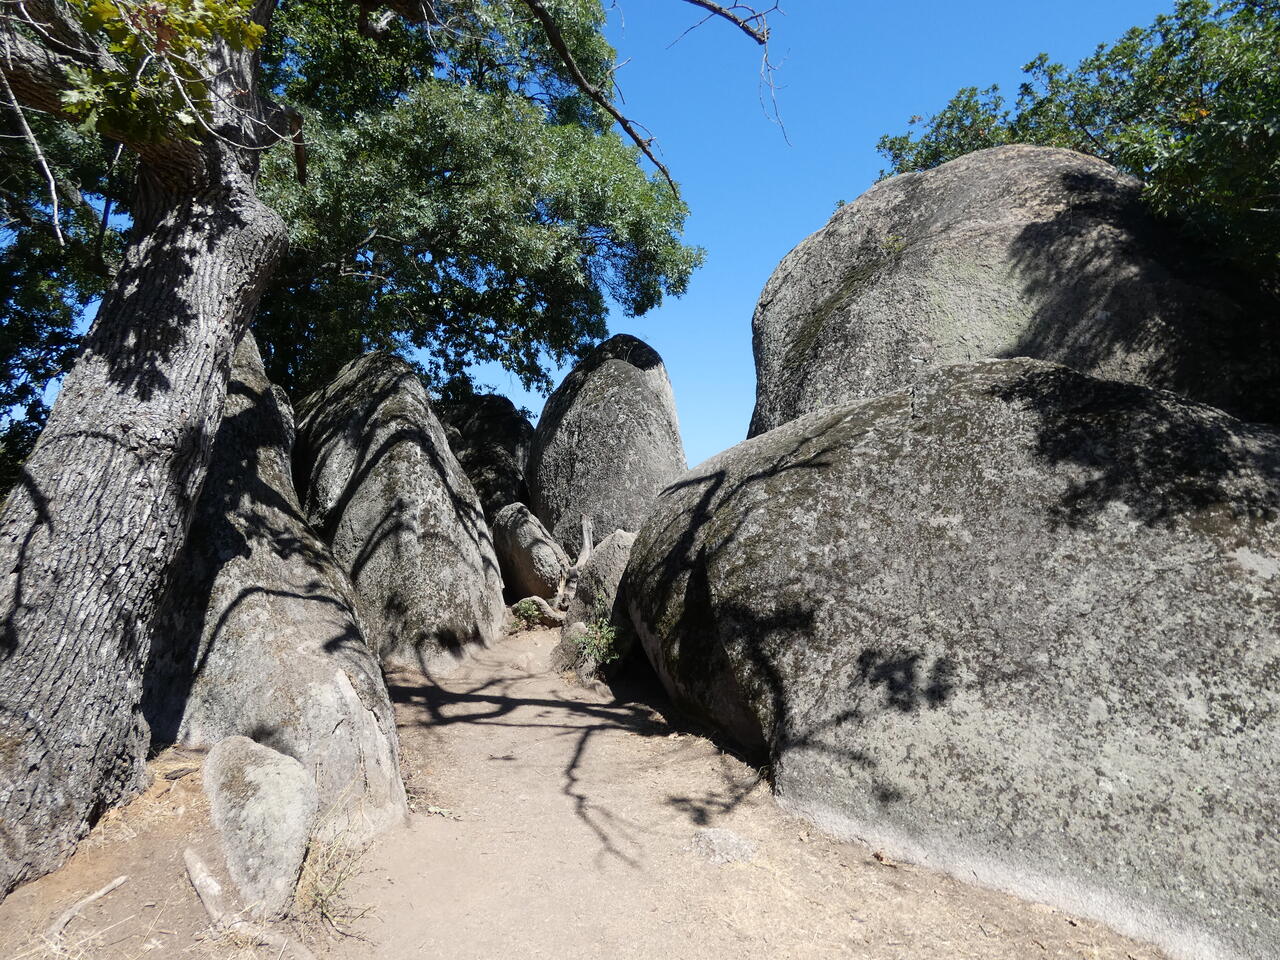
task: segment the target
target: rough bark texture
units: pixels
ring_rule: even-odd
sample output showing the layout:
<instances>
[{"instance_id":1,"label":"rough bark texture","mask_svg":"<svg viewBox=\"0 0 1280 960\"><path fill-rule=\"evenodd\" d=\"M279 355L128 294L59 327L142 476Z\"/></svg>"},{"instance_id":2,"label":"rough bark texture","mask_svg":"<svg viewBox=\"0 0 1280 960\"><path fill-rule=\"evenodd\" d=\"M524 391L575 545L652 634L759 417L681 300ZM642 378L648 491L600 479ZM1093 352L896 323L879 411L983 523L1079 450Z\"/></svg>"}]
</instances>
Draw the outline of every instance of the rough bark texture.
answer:
<instances>
[{"instance_id":1,"label":"rough bark texture","mask_svg":"<svg viewBox=\"0 0 1280 960\"><path fill-rule=\"evenodd\" d=\"M525 472L535 429L508 398L496 395L479 395L439 406L438 413L447 430L452 449L475 489L490 524L499 510L511 503L527 503L529 498L525 481Z\"/></svg>"},{"instance_id":2,"label":"rough bark texture","mask_svg":"<svg viewBox=\"0 0 1280 960\"><path fill-rule=\"evenodd\" d=\"M1249 420L1280 420L1280 337L1274 319L1276 305L1211 261L1211 253L1178 242L1176 225L1156 222L1140 199L1141 184L1099 160L1062 149L1010 146L975 152L929 171L892 177L838 210L829 223L787 255L763 289L752 324L758 395L750 433L752 437L822 406L881 395L906 385L942 364L996 357L1026 356L1059 362L1086 373L1172 390Z\"/></svg>"},{"instance_id":3,"label":"rough bark texture","mask_svg":"<svg viewBox=\"0 0 1280 960\"><path fill-rule=\"evenodd\" d=\"M502 583L490 533L471 484L452 453L419 377L403 359L378 351L351 362L330 385L299 403L298 446L295 469L307 514L355 585L366 637L383 662L411 663L428 669L461 655L468 646L487 643L500 634L504 613Z\"/></svg>"},{"instance_id":4,"label":"rough bark texture","mask_svg":"<svg viewBox=\"0 0 1280 960\"><path fill-rule=\"evenodd\" d=\"M154 152L141 167L131 246L52 410L47 427L0 516L0 826L0 897L20 882L57 867L100 814L138 787L145 741L139 708L150 621L171 564L182 545L221 416L233 347L245 329L284 238L283 224L254 195L258 154L212 139L194 151L186 144L169 156ZM217 129L237 142L263 142L262 112L252 99L236 92L253 87L251 57L219 50L210 58Z\"/></svg>"},{"instance_id":5,"label":"rough bark texture","mask_svg":"<svg viewBox=\"0 0 1280 960\"><path fill-rule=\"evenodd\" d=\"M662 360L652 348L635 338L621 333L604 342L578 364L548 400L537 427L527 475L534 512L572 557L581 550L581 515L590 516L598 530L638 529L658 492L684 472L686 465L672 390Z\"/></svg>"},{"instance_id":6,"label":"rough bark texture","mask_svg":"<svg viewBox=\"0 0 1280 960\"><path fill-rule=\"evenodd\" d=\"M407 813L392 708L377 660L366 645L349 580L303 518L290 474L293 416L286 397L268 382L252 334L246 334L237 350L226 407L197 514L154 627L144 706L154 747L174 743L207 748L234 734L251 738L301 762L316 783L326 831L356 839L401 822Z\"/></svg>"},{"instance_id":7,"label":"rough bark texture","mask_svg":"<svg viewBox=\"0 0 1280 960\"><path fill-rule=\"evenodd\" d=\"M643 644L674 697L771 761L780 802L838 833L862 837L892 857L913 859L1098 918L1184 958L1259 958L1280 955L1280 813L1274 801L1280 753L1280 435L1167 393L1091 378L1036 360L1004 360L942 368L905 391L812 413L712 458L665 492L637 540L627 572L629 604Z\"/></svg>"},{"instance_id":8,"label":"rough bark texture","mask_svg":"<svg viewBox=\"0 0 1280 960\"><path fill-rule=\"evenodd\" d=\"M557 596L571 563L564 551L524 503L512 503L498 511L493 520L493 534L496 554L500 565L506 593L513 603L530 595L548 599Z\"/></svg>"}]
</instances>

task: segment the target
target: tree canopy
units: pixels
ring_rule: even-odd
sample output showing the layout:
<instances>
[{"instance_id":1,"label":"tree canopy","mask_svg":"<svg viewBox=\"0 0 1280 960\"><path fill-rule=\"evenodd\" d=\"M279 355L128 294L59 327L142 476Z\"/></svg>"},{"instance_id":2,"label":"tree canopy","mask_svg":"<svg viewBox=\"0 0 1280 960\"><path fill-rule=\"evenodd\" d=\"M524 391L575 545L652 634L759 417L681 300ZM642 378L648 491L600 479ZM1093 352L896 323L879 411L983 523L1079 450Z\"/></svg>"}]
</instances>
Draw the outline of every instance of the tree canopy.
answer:
<instances>
[{"instance_id":1,"label":"tree canopy","mask_svg":"<svg viewBox=\"0 0 1280 960\"><path fill-rule=\"evenodd\" d=\"M610 300L629 316L643 313L684 290L702 252L680 243L687 208L661 176L645 173L640 150L617 134L612 115L586 94L523 0L435 3L431 28L343 0L285 0L265 35L235 20L239 0L195 6L167 5L157 24L123 1L104 0L81 11L90 28L104 32L118 62L106 70L75 72L64 98L64 123L27 111L34 139L13 128L1 143L0 201L4 215L0 262L11 292L1 301L0 486L7 489L48 414L42 396L75 356L82 316L114 277L130 215L136 158L101 134L125 129L142 141L204 125L206 90L184 71L184 50L230 32L233 43L261 47L265 90L302 121L300 153L294 142L279 143L265 155L260 193L288 222L289 246L264 294L254 326L272 378L293 394L310 391L368 348L419 351L422 371L437 390L468 390L465 368L471 361L498 360L530 387L549 388L547 362L564 363L604 337ZM562 0L553 6L559 36L581 76L598 89L609 89L617 56L603 36L605 13L600 0Z\"/></svg>"},{"instance_id":2,"label":"tree canopy","mask_svg":"<svg viewBox=\"0 0 1280 960\"><path fill-rule=\"evenodd\" d=\"M643 173L638 150L611 131L612 119L584 95L520 3L494 3L456 18L450 29L430 35L394 20L374 39L361 32L361 12L349 3L323 0L285 5L265 49L271 87L305 116L307 179L300 184L290 150L277 147L266 160L262 194L290 223L290 248L254 325L274 380L289 389L308 390L332 376L338 366L371 347L421 348L436 387L461 376L470 360L498 360L530 386L549 387L543 353L562 363L605 335L608 297L630 315L645 313L669 294L681 294L701 254L678 241L687 210L664 182ZM560 28L579 68L597 86L606 85L616 57L602 35L604 12L597 0L577 0L558 9Z\"/></svg>"},{"instance_id":3,"label":"tree canopy","mask_svg":"<svg viewBox=\"0 0 1280 960\"><path fill-rule=\"evenodd\" d=\"M1275 0L1178 0L1172 13L1158 17L1149 27L1135 27L1070 70L1042 53L1022 68L1028 77L1011 106L996 86L963 88L934 117L912 117L908 133L880 138L878 148L894 173L924 170L971 151L1012 142L1065 147L1096 156L1145 181L1145 197L1157 212L1172 217L1229 258L1252 269L1275 288L1280 272L1280 75L1280 3Z\"/></svg>"}]
</instances>

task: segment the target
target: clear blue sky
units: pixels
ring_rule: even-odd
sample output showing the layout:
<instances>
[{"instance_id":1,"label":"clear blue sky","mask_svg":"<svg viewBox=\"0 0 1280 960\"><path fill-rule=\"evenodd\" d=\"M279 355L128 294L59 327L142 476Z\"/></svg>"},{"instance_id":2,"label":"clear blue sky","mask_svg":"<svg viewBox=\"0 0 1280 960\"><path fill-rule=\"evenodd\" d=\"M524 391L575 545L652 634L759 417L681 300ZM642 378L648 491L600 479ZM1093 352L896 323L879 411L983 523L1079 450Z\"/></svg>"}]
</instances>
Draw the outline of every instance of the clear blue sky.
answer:
<instances>
[{"instance_id":1,"label":"clear blue sky","mask_svg":"<svg viewBox=\"0 0 1280 960\"><path fill-rule=\"evenodd\" d=\"M758 87L759 49L726 23L709 22L668 49L669 44L700 17L697 9L679 0L622 0L611 18L610 37L623 59L632 58L619 74L627 114L651 129L692 210L685 239L707 249L707 263L694 277L688 294L638 319L613 314L609 329L638 335L662 354L673 382L689 463L694 464L744 439L754 402L751 315L761 288L784 254L828 220L838 200L853 200L874 182L883 164L873 147L880 134L902 132L910 115L935 113L960 86L998 84L1010 95L1016 92L1021 66L1042 50L1071 66L1101 43L1172 8L1172 0L1074 0L1068 3L1039 0L968 0L964 2L858 2L854 0L783 0L785 16L773 14L773 58L781 63L778 95L791 146L761 110ZM543 398L525 393L502 369L485 367L477 377L538 414Z\"/></svg>"}]
</instances>

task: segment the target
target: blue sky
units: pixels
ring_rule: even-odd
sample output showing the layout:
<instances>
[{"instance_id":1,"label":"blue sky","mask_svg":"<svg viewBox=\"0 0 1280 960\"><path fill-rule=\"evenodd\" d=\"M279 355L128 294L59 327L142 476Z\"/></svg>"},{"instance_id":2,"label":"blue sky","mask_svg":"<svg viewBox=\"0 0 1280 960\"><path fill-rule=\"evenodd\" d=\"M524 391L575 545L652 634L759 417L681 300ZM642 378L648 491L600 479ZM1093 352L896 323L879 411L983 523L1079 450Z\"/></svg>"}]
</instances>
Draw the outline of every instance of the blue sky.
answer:
<instances>
[{"instance_id":1,"label":"blue sky","mask_svg":"<svg viewBox=\"0 0 1280 960\"><path fill-rule=\"evenodd\" d=\"M611 16L609 36L627 65L618 72L627 114L649 127L692 210L685 239L707 249L707 263L694 277L688 294L640 318L610 317L610 331L634 333L654 346L666 361L676 395L687 454L692 465L744 439L754 402L755 377L751 349L751 316L759 291L784 254L828 220L839 200L853 200L873 183L883 165L873 146L881 134L902 132L910 115L935 113L960 86L998 84L1012 96L1021 78L1019 68L1041 50L1072 65L1096 47L1172 8L1172 0L1073 0L1069 3L1034 0L985 0L878 3L837 0L783 0L784 15L772 15L779 102L790 146L760 106L758 47L725 23L710 22L669 46L700 14L681 0L623 0ZM477 377L537 413L543 404L499 368L485 367Z\"/></svg>"}]
</instances>

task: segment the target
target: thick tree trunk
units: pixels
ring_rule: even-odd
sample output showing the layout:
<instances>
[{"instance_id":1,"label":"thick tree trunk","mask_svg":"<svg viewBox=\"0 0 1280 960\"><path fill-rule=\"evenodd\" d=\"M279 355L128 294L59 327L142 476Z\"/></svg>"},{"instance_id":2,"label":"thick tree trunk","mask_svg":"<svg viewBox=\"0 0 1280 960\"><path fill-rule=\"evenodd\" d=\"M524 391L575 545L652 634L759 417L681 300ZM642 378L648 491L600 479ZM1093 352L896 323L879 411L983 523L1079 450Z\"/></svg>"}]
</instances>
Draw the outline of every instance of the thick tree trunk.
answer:
<instances>
[{"instance_id":1,"label":"thick tree trunk","mask_svg":"<svg viewBox=\"0 0 1280 960\"><path fill-rule=\"evenodd\" d=\"M204 145L198 170L176 171L154 163L144 165L133 237L122 271L102 305L79 360L64 384L43 434L0 518L0 899L20 882L56 868L101 814L139 786L146 741L139 706L150 619L191 519L221 416L234 346L246 328L282 245L284 224L255 198L256 152L230 145L220 134ZM235 86L249 87L252 66L247 57L231 57L221 77L238 105L221 130L255 127Z\"/></svg>"}]
</instances>

